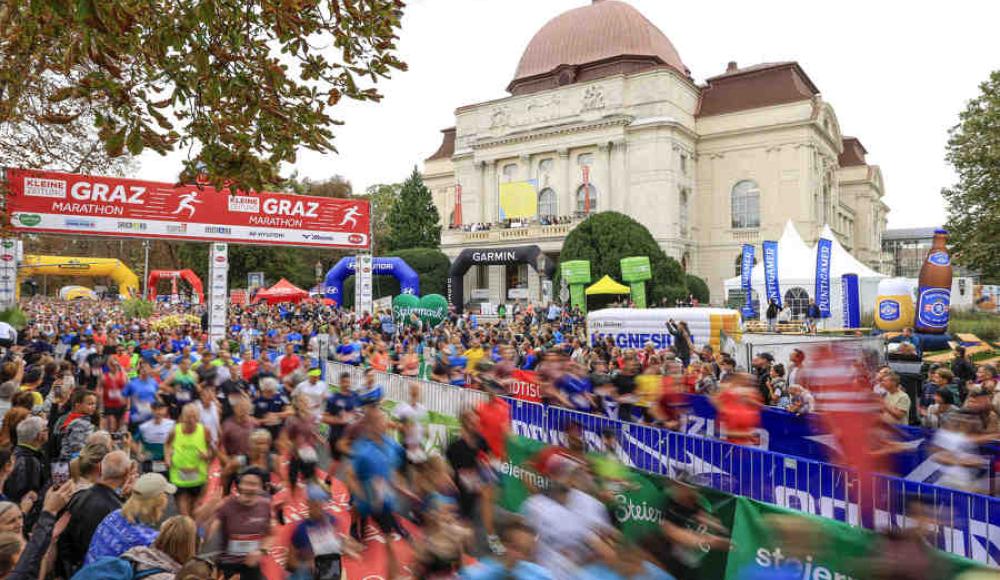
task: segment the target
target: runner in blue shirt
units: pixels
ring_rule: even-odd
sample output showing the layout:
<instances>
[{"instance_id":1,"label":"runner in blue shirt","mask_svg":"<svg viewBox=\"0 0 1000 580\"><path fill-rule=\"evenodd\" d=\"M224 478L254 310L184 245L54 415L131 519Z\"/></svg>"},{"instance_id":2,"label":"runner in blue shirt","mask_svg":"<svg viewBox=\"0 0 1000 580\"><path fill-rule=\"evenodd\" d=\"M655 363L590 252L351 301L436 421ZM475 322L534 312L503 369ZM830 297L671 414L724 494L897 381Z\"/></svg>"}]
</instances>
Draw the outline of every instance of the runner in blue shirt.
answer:
<instances>
[{"instance_id":1,"label":"runner in blue shirt","mask_svg":"<svg viewBox=\"0 0 1000 580\"><path fill-rule=\"evenodd\" d=\"M158 384L151 374L152 370L148 362L144 360L139 363L139 375L128 382L121 395L129 399L129 411L130 429L134 434L140 424L153 417L152 404L156 399Z\"/></svg>"}]
</instances>

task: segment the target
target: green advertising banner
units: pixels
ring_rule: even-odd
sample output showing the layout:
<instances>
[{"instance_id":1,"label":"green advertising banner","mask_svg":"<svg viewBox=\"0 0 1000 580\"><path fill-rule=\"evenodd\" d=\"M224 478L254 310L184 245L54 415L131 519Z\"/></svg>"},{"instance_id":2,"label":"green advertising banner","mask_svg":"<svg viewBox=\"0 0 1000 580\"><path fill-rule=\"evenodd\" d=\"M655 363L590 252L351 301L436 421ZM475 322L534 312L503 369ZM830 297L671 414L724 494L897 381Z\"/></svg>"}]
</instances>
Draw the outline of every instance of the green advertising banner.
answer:
<instances>
[{"instance_id":1,"label":"green advertising banner","mask_svg":"<svg viewBox=\"0 0 1000 580\"><path fill-rule=\"evenodd\" d=\"M460 426L459 419L428 410L427 419L424 423L425 431L424 449L428 452L435 451L443 455L449 442L459 437ZM390 416L395 417L394 410L399 403L395 401L383 400L381 406Z\"/></svg>"},{"instance_id":2,"label":"green advertising banner","mask_svg":"<svg viewBox=\"0 0 1000 580\"><path fill-rule=\"evenodd\" d=\"M628 257L620 259L620 264L622 276L622 280L626 282L642 282L652 279L651 265L648 257L644 256L642 257Z\"/></svg>"},{"instance_id":3,"label":"green advertising banner","mask_svg":"<svg viewBox=\"0 0 1000 580\"><path fill-rule=\"evenodd\" d=\"M560 272L562 277L566 280L567 284L589 284L591 281L591 265L589 261L583 260L573 260L560 263Z\"/></svg>"}]
</instances>

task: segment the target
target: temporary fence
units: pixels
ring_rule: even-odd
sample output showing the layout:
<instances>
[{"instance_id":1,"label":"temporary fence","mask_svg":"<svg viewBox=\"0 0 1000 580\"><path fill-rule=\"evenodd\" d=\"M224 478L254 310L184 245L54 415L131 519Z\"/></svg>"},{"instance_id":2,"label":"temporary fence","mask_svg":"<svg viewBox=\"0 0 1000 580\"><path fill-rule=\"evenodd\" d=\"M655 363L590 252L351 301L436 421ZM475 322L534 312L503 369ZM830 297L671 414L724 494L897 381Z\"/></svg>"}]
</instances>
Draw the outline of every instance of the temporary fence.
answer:
<instances>
[{"instance_id":1,"label":"temporary fence","mask_svg":"<svg viewBox=\"0 0 1000 580\"><path fill-rule=\"evenodd\" d=\"M571 421L581 426L588 449L602 450L601 434L610 431L616 433L620 459L629 467L670 478L685 473L700 484L728 493L859 526L876 529L907 527L912 522L912 500L919 500L936 519L936 543L940 549L993 567L1000 566L1000 499L884 475L873 476L863 488L857 473L839 466L701 437L507 397L511 410L512 430L517 435L552 444L565 444L565 428ZM432 412L453 417L487 399L484 393L444 384L379 372L377 379L387 400L408 401L411 382L420 385L422 403ZM337 376L346 371L354 381L362 380L363 368L329 362L328 376ZM863 512L863 496L868 507Z\"/></svg>"}]
</instances>

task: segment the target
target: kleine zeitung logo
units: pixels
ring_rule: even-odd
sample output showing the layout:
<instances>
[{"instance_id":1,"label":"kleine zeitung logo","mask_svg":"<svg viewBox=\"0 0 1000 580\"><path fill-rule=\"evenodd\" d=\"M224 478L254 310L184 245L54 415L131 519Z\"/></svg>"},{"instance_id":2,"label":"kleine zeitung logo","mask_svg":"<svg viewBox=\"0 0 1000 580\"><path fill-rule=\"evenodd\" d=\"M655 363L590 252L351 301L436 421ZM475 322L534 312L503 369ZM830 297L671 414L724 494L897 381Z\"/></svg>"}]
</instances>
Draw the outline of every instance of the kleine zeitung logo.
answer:
<instances>
[{"instance_id":1,"label":"kleine zeitung logo","mask_svg":"<svg viewBox=\"0 0 1000 580\"><path fill-rule=\"evenodd\" d=\"M31 177L24 178L24 196L56 198L66 199L66 181L62 180L54 179Z\"/></svg>"}]
</instances>

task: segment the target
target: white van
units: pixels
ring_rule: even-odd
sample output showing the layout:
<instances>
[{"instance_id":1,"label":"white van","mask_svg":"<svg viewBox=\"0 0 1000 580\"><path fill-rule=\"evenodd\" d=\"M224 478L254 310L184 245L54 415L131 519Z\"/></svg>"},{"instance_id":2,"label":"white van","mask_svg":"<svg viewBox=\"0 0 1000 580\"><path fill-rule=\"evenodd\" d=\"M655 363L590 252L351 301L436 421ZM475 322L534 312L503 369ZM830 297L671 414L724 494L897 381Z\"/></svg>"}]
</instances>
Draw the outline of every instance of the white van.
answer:
<instances>
[{"instance_id":1,"label":"white van","mask_svg":"<svg viewBox=\"0 0 1000 580\"><path fill-rule=\"evenodd\" d=\"M587 313L587 328L589 340L592 345L605 341L608 336L613 337L614 344L620 348L639 349L650 341L657 350L672 345L673 338L667 327L668 321L685 322L691 334L692 340L696 348L709 343L719 353L723 335L737 342L742 335L740 311L729 309L695 307L697 308L605 309Z\"/></svg>"}]
</instances>

